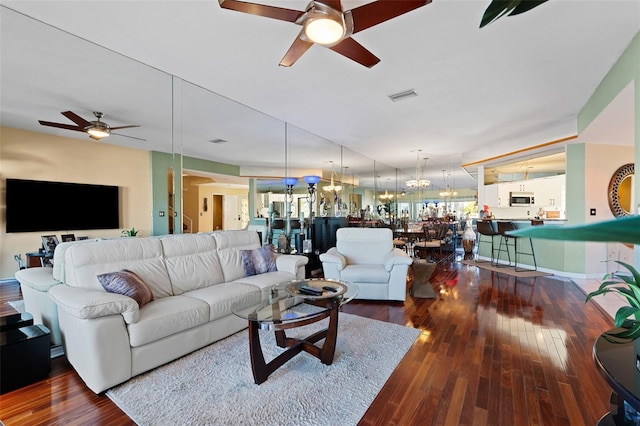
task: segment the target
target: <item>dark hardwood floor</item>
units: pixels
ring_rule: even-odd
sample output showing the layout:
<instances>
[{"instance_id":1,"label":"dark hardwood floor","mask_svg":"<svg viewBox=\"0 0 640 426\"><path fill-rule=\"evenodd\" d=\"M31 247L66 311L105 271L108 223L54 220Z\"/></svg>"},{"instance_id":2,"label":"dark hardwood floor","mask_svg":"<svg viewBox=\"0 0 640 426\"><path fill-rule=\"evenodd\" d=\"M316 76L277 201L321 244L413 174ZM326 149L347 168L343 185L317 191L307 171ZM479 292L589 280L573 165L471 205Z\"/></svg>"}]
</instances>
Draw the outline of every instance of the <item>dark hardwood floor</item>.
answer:
<instances>
[{"instance_id":1,"label":"dark hardwood floor","mask_svg":"<svg viewBox=\"0 0 640 426\"><path fill-rule=\"evenodd\" d=\"M612 321L592 302L585 304L583 293L569 280L554 277L518 278L463 265L451 257L438 265L430 282L438 294L438 299L415 299L409 296L404 304L355 301L343 307L345 312L422 329L421 334L360 421L360 425L592 425L609 410L608 402L611 390L595 367L592 355L592 346L597 336L613 326ZM128 425L134 423L105 396L95 394L86 387L63 357L52 360L52 371L48 379L0 396L0 419L7 425ZM17 284L2 284L0 298L0 316L13 312L7 301L21 298Z\"/></svg>"}]
</instances>

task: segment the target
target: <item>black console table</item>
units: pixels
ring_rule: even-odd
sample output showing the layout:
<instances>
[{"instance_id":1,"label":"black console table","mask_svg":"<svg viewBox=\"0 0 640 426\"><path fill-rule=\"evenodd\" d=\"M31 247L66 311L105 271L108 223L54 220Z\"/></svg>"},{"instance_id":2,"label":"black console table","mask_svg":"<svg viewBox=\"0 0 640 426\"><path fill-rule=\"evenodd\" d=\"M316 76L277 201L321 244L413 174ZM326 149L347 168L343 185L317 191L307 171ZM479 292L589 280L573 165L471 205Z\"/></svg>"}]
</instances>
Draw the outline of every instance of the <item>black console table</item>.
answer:
<instances>
[{"instance_id":1,"label":"black console table","mask_svg":"<svg viewBox=\"0 0 640 426\"><path fill-rule=\"evenodd\" d=\"M593 348L593 356L597 367L617 396L617 400L613 406L611 412L602 417L598 423L599 426L610 425L625 425L625 406L625 402L640 413L640 373L636 368L636 350L633 342L625 343L611 343L601 336L596 341ZM636 342L636 348L640 348L640 342Z\"/></svg>"},{"instance_id":2,"label":"black console table","mask_svg":"<svg viewBox=\"0 0 640 426\"><path fill-rule=\"evenodd\" d=\"M48 253L40 252L32 252L30 253L26 253L27 264L27 268L34 267L42 267L50 265L50 261L53 257L53 252Z\"/></svg>"},{"instance_id":3,"label":"black console table","mask_svg":"<svg viewBox=\"0 0 640 426\"><path fill-rule=\"evenodd\" d=\"M29 325L18 328L9 328L0 333L0 378L0 393L8 392L47 377L51 369L50 352L50 331L43 325ZM20 314L16 314L14 320L8 328L20 323ZM33 321L31 317L26 322Z\"/></svg>"},{"instance_id":4,"label":"black console table","mask_svg":"<svg viewBox=\"0 0 640 426\"><path fill-rule=\"evenodd\" d=\"M4 316L0 317L0 332L5 332L5 331L33 325L33 317L30 313L27 312L23 313L18 313Z\"/></svg>"}]
</instances>

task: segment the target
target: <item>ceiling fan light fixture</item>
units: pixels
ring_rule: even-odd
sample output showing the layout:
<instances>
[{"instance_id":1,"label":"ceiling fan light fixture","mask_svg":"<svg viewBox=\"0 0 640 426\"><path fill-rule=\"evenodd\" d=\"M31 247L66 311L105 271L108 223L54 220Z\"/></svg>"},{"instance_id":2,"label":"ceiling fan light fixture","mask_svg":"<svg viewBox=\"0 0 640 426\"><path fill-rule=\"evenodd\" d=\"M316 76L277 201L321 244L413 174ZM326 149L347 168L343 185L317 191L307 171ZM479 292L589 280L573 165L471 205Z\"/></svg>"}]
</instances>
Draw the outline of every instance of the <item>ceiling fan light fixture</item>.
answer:
<instances>
[{"instance_id":1,"label":"ceiling fan light fixture","mask_svg":"<svg viewBox=\"0 0 640 426\"><path fill-rule=\"evenodd\" d=\"M93 137L98 139L110 136L110 131L108 126L104 123L100 122L96 122L91 125L86 129L85 129L87 133Z\"/></svg>"},{"instance_id":2,"label":"ceiling fan light fixture","mask_svg":"<svg viewBox=\"0 0 640 426\"><path fill-rule=\"evenodd\" d=\"M331 46L337 43L346 37L347 30L342 12L334 9L320 2L312 1L307 7L305 14L297 22L302 23L304 27L303 31L304 37L309 41L325 46Z\"/></svg>"},{"instance_id":3,"label":"ceiling fan light fixture","mask_svg":"<svg viewBox=\"0 0 640 426\"><path fill-rule=\"evenodd\" d=\"M345 32L342 24L331 18L327 17L321 17L319 18L307 20L305 24L305 35L307 38L315 43L323 45L331 45L343 38Z\"/></svg>"}]
</instances>

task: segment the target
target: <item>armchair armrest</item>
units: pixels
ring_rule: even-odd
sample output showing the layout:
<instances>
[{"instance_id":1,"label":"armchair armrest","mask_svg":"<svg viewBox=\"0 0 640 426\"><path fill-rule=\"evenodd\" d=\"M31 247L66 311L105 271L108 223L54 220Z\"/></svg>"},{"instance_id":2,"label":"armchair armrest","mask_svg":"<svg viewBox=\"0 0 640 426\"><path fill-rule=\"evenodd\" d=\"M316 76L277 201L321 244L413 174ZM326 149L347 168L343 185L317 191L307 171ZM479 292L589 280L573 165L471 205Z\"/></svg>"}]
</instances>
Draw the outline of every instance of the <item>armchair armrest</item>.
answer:
<instances>
[{"instance_id":1,"label":"armchair armrest","mask_svg":"<svg viewBox=\"0 0 640 426\"><path fill-rule=\"evenodd\" d=\"M278 271L282 271L289 272L295 275L297 274L298 268L302 267L308 263L308 258L304 256L298 255L276 254L276 267Z\"/></svg>"},{"instance_id":2,"label":"armchair armrest","mask_svg":"<svg viewBox=\"0 0 640 426\"><path fill-rule=\"evenodd\" d=\"M48 291L51 298L61 310L74 317L81 319L92 319L120 314L124 317L125 322L129 324L137 322L139 318L139 307L136 301L128 296L96 290L72 287L67 285L58 285L53 287Z\"/></svg>"},{"instance_id":3,"label":"armchair armrest","mask_svg":"<svg viewBox=\"0 0 640 426\"><path fill-rule=\"evenodd\" d=\"M323 262L336 264L337 271L343 270L346 266L347 262L345 257L339 253L335 247L331 247L326 253L320 254L320 260Z\"/></svg>"},{"instance_id":4,"label":"armchair armrest","mask_svg":"<svg viewBox=\"0 0 640 426\"><path fill-rule=\"evenodd\" d=\"M385 271L391 271L395 265L412 265L413 260L410 256L400 249L394 248L393 250L385 255L384 259Z\"/></svg>"}]
</instances>

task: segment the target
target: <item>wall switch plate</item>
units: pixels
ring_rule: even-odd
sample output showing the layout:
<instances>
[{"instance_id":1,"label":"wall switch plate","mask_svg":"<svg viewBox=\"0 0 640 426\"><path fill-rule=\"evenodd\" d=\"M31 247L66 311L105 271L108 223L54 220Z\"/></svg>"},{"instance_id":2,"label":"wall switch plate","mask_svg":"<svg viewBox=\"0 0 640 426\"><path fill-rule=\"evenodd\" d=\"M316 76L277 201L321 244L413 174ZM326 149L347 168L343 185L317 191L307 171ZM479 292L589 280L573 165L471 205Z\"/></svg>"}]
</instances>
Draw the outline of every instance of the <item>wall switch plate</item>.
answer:
<instances>
[{"instance_id":1,"label":"wall switch plate","mask_svg":"<svg viewBox=\"0 0 640 426\"><path fill-rule=\"evenodd\" d=\"M592 216L596 216L596 210L595 208L591 208L590 211L590 215Z\"/></svg>"}]
</instances>

